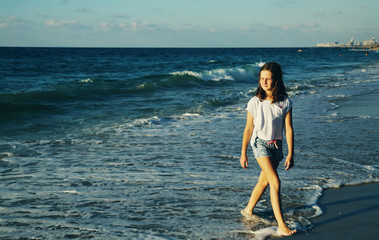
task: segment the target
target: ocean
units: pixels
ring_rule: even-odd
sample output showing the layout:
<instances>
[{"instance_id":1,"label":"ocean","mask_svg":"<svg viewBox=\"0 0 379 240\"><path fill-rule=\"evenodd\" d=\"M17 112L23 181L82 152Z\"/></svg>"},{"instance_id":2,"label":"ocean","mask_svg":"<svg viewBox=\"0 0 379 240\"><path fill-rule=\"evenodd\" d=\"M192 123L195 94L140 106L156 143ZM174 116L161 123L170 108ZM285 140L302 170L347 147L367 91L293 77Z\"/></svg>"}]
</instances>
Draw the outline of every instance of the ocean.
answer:
<instances>
[{"instance_id":1,"label":"ocean","mask_svg":"<svg viewBox=\"0 0 379 240\"><path fill-rule=\"evenodd\" d=\"M379 130L379 109L376 105L379 98L379 54L370 51L367 57L363 52L340 48L279 48L22 48L0 48L0 239L261 239L269 236L276 224L267 190L256 209L259 220L247 222L239 213L246 206L260 170L249 147L249 169L243 170L239 163L242 139L246 116L246 104L255 93L259 69L265 62L276 61L282 65L287 92L293 101L293 123L295 134L295 167L289 171L284 171L284 166L279 166L279 174L282 181L282 202L285 218L290 226L304 232L312 229L312 218L323 213L316 203L324 189L378 181L379 163L377 141Z\"/></svg>"}]
</instances>

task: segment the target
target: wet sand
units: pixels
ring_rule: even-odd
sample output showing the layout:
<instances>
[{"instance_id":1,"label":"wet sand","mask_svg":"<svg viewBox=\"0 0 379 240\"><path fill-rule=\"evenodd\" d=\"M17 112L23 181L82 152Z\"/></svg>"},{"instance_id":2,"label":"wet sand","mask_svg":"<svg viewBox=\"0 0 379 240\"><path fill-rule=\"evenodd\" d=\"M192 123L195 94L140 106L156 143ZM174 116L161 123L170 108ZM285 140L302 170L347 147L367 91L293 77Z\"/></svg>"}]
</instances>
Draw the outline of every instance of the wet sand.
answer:
<instances>
[{"instance_id":1,"label":"wet sand","mask_svg":"<svg viewBox=\"0 0 379 240\"><path fill-rule=\"evenodd\" d=\"M310 220L314 224L313 229L308 232L302 232L290 237L286 237L285 239L294 239L298 240L302 239L311 240L315 239L320 240L328 239L332 240L337 239L351 240L366 239L378 239L379 235L379 183L370 183L372 184L367 184L352 186L347 186L335 189L328 189L323 192L323 195L318 202L324 213L320 216Z\"/></svg>"}]
</instances>

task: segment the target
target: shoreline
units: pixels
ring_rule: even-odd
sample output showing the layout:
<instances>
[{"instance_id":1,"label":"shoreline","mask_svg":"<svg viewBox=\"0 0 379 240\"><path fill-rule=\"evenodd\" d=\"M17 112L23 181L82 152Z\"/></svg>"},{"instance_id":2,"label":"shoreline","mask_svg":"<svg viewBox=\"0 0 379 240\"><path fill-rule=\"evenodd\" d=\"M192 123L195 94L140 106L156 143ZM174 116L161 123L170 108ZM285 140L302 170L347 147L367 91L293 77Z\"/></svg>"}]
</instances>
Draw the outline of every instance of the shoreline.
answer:
<instances>
[{"instance_id":1,"label":"shoreline","mask_svg":"<svg viewBox=\"0 0 379 240\"><path fill-rule=\"evenodd\" d=\"M313 228L307 232L300 232L292 236L284 238L286 239L307 240L340 239L348 240L369 239L376 239L379 234L379 226L377 221L379 218L379 182L345 186L338 188L325 189L322 195L318 201L318 204L324 213L320 216L310 219L313 225Z\"/></svg>"},{"instance_id":2,"label":"shoreline","mask_svg":"<svg viewBox=\"0 0 379 240\"><path fill-rule=\"evenodd\" d=\"M379 89L375 89L366 94L354 95L344 99L334 100L334 101L339 107L330 111L338 114L342 116L360 116L364 117L366 116L375 118L379 118L379 112L375 104L379 101Z\"/></svg>"}]
</instances>

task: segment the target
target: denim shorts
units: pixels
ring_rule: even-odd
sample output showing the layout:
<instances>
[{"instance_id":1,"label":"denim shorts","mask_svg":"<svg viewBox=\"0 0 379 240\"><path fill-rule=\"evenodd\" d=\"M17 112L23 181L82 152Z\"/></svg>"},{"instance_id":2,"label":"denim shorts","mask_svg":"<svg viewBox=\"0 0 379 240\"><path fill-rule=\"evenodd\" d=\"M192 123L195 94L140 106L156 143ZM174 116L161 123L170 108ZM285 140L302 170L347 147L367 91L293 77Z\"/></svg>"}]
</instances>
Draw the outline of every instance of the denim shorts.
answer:
<instances>
[{"instance_id":1,"label":"denim shorts","mask_svg":"<svg viewBox=\"0 0 379 240\"><path fill-rule=\"evenodd\" d=\"M269 141L260 139L261 138L256 137L254 142L252 146L254 155L255 158L264 157L270 157L273 161L278 162L280 162L283 158L282 140Z\"/></svg>"}]
</instances>

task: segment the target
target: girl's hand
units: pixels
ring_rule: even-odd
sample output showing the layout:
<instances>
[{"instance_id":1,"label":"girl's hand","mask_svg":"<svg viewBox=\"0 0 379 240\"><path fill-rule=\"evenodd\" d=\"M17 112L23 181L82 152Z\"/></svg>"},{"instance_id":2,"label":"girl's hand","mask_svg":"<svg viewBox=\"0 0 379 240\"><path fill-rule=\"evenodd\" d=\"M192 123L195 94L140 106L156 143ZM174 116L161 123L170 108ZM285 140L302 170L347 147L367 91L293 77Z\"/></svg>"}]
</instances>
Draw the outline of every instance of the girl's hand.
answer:
<instances>
[{"instance_id":1,"label":"girl's hand","mask_svg":"<svg viewBox=\"0 0 379 240\"><path fill-rule=\"evenodd\" d=\"M246 155L247 154L241 154L240 162L241 166L245 169L247 169L248 165L248 159Z\"/></svg>"},{"instance_id":2,"label":"girl's hand","mask_svg":"<svg viewBox=\"0 0 379 240\"><path fill-rule=\"evenodd\" d=\"M285 169L286 171L293 167L294 165L294 161L292 156L287 156L286 160L284 164L285 168L286 167Z\"/></svg>"}]
</instances>

